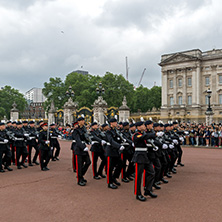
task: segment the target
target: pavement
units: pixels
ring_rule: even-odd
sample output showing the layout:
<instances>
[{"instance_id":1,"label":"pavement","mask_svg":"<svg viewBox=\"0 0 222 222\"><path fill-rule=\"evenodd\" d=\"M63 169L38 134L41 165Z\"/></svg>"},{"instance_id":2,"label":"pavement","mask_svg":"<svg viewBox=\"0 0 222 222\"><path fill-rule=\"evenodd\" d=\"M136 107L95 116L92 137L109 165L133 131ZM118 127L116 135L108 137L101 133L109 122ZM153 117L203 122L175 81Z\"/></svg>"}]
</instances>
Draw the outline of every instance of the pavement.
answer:
<instances>
[{"instance_id":1,"label":"pavement","mask_svg":"<svg viewBox=\"0 0 222 222\"><path fill-rule=\"evenodd\" d=\"M110 221L118 222L125 221L132 222L136 221L181 222L222 222L222 149L212 149L184 147L183 160L185 167L177 167L178 173L170 179L168 184L161 184L161 190L154 190L154 193L158 194L158 198L154 199L148 198L146 202L141 202L136 199L133 193L134 183L131 182L127 184L121 183L121 186L116 190L107 189L106 179L94 180L92 174L92 168L91 165L86 175L88 181L87 186L81 187L77 185L76 173L72 172L70 142L66 141L60 141L61 149L60 161L52 162L49 163L50 171L41 171L39 166L29 167L26 169L18 170L13 166L14 171L0 174L0 221L9 222L15 221L48 222L91 221L103 222Z\"/></svg>"}]
</instances>

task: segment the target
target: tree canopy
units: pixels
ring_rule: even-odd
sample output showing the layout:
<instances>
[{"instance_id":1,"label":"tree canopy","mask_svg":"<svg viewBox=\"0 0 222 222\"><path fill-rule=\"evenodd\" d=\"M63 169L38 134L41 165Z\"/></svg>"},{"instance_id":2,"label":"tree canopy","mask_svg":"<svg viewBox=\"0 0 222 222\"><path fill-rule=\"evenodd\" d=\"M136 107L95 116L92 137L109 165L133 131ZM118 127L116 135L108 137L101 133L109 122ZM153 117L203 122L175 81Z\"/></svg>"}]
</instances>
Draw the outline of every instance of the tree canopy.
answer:
<instances>
[{"instance_id":1,"label":"tree canopy","mask_svg":"<svg viewBox=\"0 0 222 222\"><path fill-rule=\"evenodd\" d=\"M153 107L160 108L161 104L161 87L155 86L150 89L146 87L141 86L135 89L133 85L126 80L122 75L113 74L108 71L103 77L90 75L83 75L78 73L72 72L66 76L64 83L60 78L50 78L49 81L44 83L43 94L47 97L47 101L45 103L45 108L49 107L49 105L53 100L55 105L58 109L62 108L64 104L68 99L66 92L69 88L70 85L75 94L72 100L79 103L79 108L85 106L92 108L91 106L98 97L96 90L100 82L101 82L106 94L102 95L109 107L113 106L117 107L121 106L123 100L124 94L127 100L127 104L133 113L139 109L143 112L150 111Z\"/></svg>"},{"instance_id":2,"label":"tree canopy","mask_svg":"<svg viewBox=\"0 0 222 222\"><path fill-rule=\"evenodd\" d=\"M21 94L18 90L13 88L10 86L4 86L0 91L0 119L3 119L5 115L7 119L10 119L10 111L12 108L12 104L15 102L17 104L17 108L20 112L24 111L25 107L27 103L25 99L23 94Z\"/></svg>"}]
</instances>

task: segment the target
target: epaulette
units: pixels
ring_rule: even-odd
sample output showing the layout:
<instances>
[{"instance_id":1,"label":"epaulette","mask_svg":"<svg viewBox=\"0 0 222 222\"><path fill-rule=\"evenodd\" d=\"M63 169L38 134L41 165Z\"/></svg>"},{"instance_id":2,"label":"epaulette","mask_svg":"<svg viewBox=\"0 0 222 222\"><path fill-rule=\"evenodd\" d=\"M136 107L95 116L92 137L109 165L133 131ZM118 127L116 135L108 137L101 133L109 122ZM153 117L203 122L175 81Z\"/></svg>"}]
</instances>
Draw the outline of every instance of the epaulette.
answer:
<instances>
[{"instance_id":1,"label":"epaulette","mask_svg":"<svg viewBox=\"0 0 222 222\"><path fill-rule=\"evenodd\" d=\"M43 129L39 131L41 132L45 130L43 130Z\"/></svg>"}]
</instances>

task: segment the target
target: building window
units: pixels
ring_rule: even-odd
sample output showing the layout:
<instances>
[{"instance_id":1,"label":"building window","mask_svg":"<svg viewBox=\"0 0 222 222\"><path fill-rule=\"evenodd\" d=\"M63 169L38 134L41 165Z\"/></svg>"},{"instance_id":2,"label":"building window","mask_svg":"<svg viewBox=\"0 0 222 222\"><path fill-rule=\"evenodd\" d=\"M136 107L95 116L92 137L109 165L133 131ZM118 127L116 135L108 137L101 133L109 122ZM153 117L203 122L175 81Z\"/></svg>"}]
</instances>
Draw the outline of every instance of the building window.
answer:
<instances>
[{"instance_id":1,"label":"building window","mask_svg":"<svg viewBox=\"0 0 222 222\"><path fill-rule=\"evenodd\" d=\"M192 96L188 96L188 105L192 105Z\"/></svg>"},{"instance_id":2,"label":"building window","mask_svg":"<svg viewBox=\"0 0 222 222\"><path fill-rule=\"evenodd\" d=\"M205 97L205 104L208 105L209 104L209 100L207 94Z\"/></svg>"},{"instance_id":3,"label":"building window","mask_svg":"<svg viewBox=\"0 0 222 222\"><path fill-rule=\"evenodd\" d=\"M181 87L182 85L182 79L178 79L178 86Z\"/></svg>"},{"instance_id":4,"label":"building window","mask_svg":"<svg viewBox=\"0 0 222 222\"><path fill-rule=\"evenodd\" d=\"M178 104L181 105L182 105L182 96L179 96L178 99Z\"/></svg>"},{"instance_id":5,"label":"building window","mask_svg":"<svg viewBox=\"0 0 222 222\"><path fill-rule=\"evenodd\" d=\"M222 102L222 94L219 94L219 103L221 106Z\"/></svg>"},{"instance_id":6,"label":"building window","mask_svg":"<svg viewBox=\"0 0 222 222\"><path fill-rule=\"evenodd\" d=\"M170 80L169 82L170 88L173 88L173 80Z\"/></svg>"},{"instance_id":7,"label":"building window","mask_svg":"<svg viewBox=\"0 0 222 222\"><path fill-rule=\"evenodd\" d=\"M210 85L210 78L209 77L205 77L205 85L208 86Z\"/></svg>"},{"instance_id":8,"label":"building window","mask_svg":"<svg viewBox=\"0 0 222 222\"><path fill-rule=\"evenodd\" d=\"M219 75L219 83L222 84L222 75Z\"/></svg>"},{"instance_id":9,"label":"building window","mask_svg":"<svg viewBox=\"0 0 222 222\"><path fill-rule=\"evenodd\" d=\"M192 79L190 78L188 78L188 86L192 86Z\"/></svg>"},{"instance_id":10,"label":"building window","mask_svg":"<svg viewBox=\"0 0 222 222\"><path fill-rule=\"evenodd\" d=\"M174 104L173 97L170 97L170 105L173 106Z\"/></svg>"}]
</instances>

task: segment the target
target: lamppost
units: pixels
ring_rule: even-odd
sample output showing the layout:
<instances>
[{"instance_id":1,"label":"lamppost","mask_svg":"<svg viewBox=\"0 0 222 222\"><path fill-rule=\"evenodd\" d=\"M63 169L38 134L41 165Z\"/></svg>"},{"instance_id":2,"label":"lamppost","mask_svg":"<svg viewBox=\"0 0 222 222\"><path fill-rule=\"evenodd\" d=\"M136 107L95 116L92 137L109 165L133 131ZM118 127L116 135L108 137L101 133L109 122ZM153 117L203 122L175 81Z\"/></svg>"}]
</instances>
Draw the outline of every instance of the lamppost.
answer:
<instances>
[{"instance_id":1,"label":"lamppost","mask_svg":"<svg viewBox=\"0 0 222 222\"><path fill-rule=\"evenodd\" d=\"M105 90L103 86L102 88L102 83L100 82L98 87L96 89L96 93L99 95L105 94Z\"/></svg>"},{"instance_id":2,"label":"lamppost","mask_svg":"<svg viewBox=\"0 0 222 222\"><path fill-rule=\"evenodd\" d=\"M205 113L206 115L206 125L210 125L212 122L212 118L214 113L213 113L210 102L211 94L212 92L209 87L207 91L208 103L208 107Z\"/></svg>"},{"instance_id":3,"label":"lamppost","mask_svg":"<svg viewBox=\"0 0 222 222\"><path fill-rule=\"evenodd\" d=\"M71 86L69 86L68 90L66 92L66 96L70 97L74 97L75 93L74 95L74 91L73 91Z\"/></svg>"}]
</instances>

